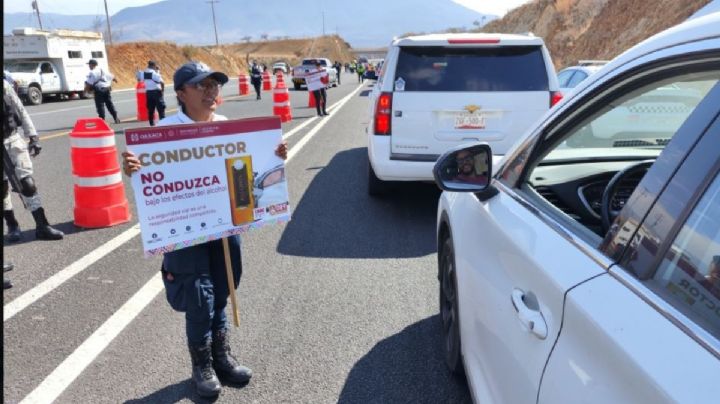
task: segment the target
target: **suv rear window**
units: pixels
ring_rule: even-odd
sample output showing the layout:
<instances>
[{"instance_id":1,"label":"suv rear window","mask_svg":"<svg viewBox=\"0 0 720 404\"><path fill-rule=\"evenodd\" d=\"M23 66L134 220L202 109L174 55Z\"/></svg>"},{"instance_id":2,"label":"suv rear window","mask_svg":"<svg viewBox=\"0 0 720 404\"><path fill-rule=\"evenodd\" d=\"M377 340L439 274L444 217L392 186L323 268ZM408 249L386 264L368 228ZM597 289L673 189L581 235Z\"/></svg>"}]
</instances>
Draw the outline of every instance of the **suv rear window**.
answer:
<instances>
[{"instance_id":1,"label":"suv rear window","mask_svg":"<svg viewBox=\"0 0 720 404\"><path fill-rule=\"evenodd\" d=\"M322 66L326 66L327 64L328 63L324 60L320 59L321 60L313 59L307 59L302 61L302 65L309 65L314 66L317 64L318 60Z\"/></svg>"},{"instance_id":2,"label":"suv rear window","mask_svg":"<svg viewBox=\"0 0 720 404\"><path fill-rule=\"evenodd\" d=\"M511 46L495 48L467 48L421 47L401 47L395 76L395 80L402 78L405 83L404 91L466 92L519 91L548 91L549 87L546 66L540 46Z\"/></svg>"}]
</instances>

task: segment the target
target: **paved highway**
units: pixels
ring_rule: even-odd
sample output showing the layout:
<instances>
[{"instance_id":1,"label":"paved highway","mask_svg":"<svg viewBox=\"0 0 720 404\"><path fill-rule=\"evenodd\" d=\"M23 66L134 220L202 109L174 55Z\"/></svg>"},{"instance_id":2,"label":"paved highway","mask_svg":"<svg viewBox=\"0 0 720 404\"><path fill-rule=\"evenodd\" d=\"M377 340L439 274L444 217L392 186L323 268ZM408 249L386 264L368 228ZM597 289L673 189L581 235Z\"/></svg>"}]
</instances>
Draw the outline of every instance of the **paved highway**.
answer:
<instances>
[{"instance_id":1,"label":"paved highway","mask_svg":"<svg viewBox=\"0 0 720 404\"><path fill-rule=\"evenodd\" d=\"M240 361L254 370L254 377L245 388L225 387L217 403L454 403L471 402L466 385L451 378L443 363L436 274L435 217L439 190L428 184L400 186L395 196L374 200L366 195L367 156L365 131L370 83L358 84L354 77L345 73L342 86L328 90L330 115L319 119L307 105L307 91L290 91L294 119L282 126L290 147L287 172L293 219L286 225L270 226L243 236L243 276L238 294L241 325L232 331L232 349ZM3 402L114 403L201 402L190 380L190 360L185 341L183 314L174 312L167 304L159 277L160 258L144 259L136 221L106 229L82 230L73 226L73 199L68 132L78 118L96 116L92 99L51 102L28 108L41 137L42 154L34 160L37 182L49 220L67 234L63 241L35 241L32 218L14 194L13 201L24 233L21 243L4 244L4 259L15 263L15 270L7 274L16 286L4 291L4 342ZM253 96L237 97L237 79L223 87L224 102L217 111L231 119L272 114L272 94L268 91L259 102ZM124 150L123 129L145 125L135 120L135 92L117 92L112 93L123 124L113 125L119 150ZM134 212L133 193L125 177L126 193ZM165 99L171 112L175 104L171 89Z\"/></svg>"}]
</instances>

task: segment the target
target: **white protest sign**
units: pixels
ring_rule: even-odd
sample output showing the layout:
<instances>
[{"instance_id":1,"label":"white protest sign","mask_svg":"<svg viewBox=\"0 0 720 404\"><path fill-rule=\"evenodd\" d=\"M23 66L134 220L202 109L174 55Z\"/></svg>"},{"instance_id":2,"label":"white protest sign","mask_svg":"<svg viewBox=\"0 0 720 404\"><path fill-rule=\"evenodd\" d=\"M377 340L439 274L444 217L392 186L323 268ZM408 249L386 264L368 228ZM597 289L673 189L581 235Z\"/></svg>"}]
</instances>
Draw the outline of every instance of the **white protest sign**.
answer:
<instances>
[{"instance_id":1,"label":"white protest sign","mask_svg":"<svg viewBox=\"0 0 720 404\"><path fill-rule=\"evenodd\" d=\"M309 91L313 91L321 89L327 86L322 82L322 78L328 76L328 73L324 70L315 70L308 73L305 77L307 87Z\"/></svg>"},{"instance_id":2,"label":"white protest sign","mask_svg":"<svg viewBox=\"0 0 720 404\"><path fill-rule=\"evenodd\" d=\"M275 155L275 149L282 140L280 121L277 117L269 117L157 127L127 129L125 133L128 149L136 155L143 167L131 177L145 255L152 256L240 233L272 223L289 221L290 212L283 160Z\"/></svg>"}]
</instances>

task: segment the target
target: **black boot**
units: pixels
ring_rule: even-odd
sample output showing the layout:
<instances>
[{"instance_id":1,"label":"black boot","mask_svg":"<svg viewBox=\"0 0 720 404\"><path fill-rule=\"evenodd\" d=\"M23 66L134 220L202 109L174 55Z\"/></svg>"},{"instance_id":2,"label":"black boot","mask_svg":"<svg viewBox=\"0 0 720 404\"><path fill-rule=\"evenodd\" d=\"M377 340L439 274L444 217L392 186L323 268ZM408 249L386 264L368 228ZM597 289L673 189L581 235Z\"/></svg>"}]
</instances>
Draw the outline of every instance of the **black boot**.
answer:
<instances>
[{"instance_id":1,"label":"black boot","mask_svg":"<svg viewBox=\"0 0 720 404\"><path fill-rule=\"evenodd\" d=\"M36 238L43 240L58 240L63 238L64 233L51 227L48 222L42 207L31 212L36 223Z\"/></svg>"},{"instance_id":2,"label":"black boot","mask_svg":"<svg viewBox=\"0 0 720 404\"><path fill-rule=\"evenodd\" d=\"M14 265L13 264L8 262L4 262L3 265L3 272L8 272L14 269Z\"/></svg>"},{"instance_id":3,"label":"black boot","mask_svg":"<svg viewBox=\"0 0 720 404\"><path fill-rule=\"evenodd\" d=\"M4 289L8 289L13 287L12 282L9 280L4 278L3 280L4 282Z\"/></svg>"},{"instance_id":4,"label":"black boot","mask_svg":"<svg viewBox=\"0 0 720 404\"><path fill-rule=\"evenodd\" d=\"M212 338L212 347L213 365L219 377L225 381L236 384L240 384L247 383L252 376L252 370L240 364L231 354L229 339L229 334L226 329L221 331L213 331Z\"/></svg>"},{"instance_id":5,"label":"black boot","mask_svg":"<svg viewBox=\"0 0 720 404\"><path fill-rule=\"evenodd\" d=\"M216 397L221 391L221 385L217 376L213 368L211 348L209 341L202 345L196 346L189 345L189 350L191 355L192 365L192 380L196 384L197 394L203 397Z\"/></svg>"},{"instance_id":6,"label":"black boot","mask_svg":"<svg viewBox=\"0 0 720 404\"><path fill-rule=\"evenodd\" d=\"M14 215L14 210L4 210L4 216L6 223L8 227L8 241L12 242L16 242L21 240L22 235L20 230L19 225Z\"/></svg>"}]
</instances>

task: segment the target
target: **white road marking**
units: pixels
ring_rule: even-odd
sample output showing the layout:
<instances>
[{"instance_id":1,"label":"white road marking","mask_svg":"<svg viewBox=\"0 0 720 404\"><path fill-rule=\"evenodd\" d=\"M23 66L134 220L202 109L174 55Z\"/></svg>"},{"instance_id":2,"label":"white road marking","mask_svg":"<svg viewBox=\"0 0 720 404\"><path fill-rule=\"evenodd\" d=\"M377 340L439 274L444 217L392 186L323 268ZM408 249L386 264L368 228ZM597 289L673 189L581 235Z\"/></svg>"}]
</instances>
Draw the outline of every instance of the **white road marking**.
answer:
<instances>
[{"instance_id":1,"label":"white road marking","mask_svg":"<svg viewBox=\"0 0 720 404\"><path fill-rule=\"evenodd\" d=\"M159 272L148 282L69 356L37 387L20 402L22 403L49 403L57 399L62 393L128 325L163 289L164 286Z\"/></svg>"},{"instance_id":2,"label":"white road marking","mask_svg":"<svg viewBox=\"0 0 720 404\"><path fill-rule=\"evenodd\" d=\"M91 252L54 275L7 304L3 308L3 322L7 321L14 316L82 271L103 257L131 239L140 233L140 229L139 225L135 225Z\"/></svg>"},{"instance_id":3,"label":"white road marking","mask_svg":"<svg viewBox=\"0 0 720 404\"><path fill-rule=\"evenodd\" d=\"M165 287L158 272L134 295L87 339L30 393L22 400L20 404L43 403L52 402L60 396L67 388ZM27 292L4 307L5 321L102 257L140 233L139 225L135 225L41 284ZM291 160L304 146L330 119L329 115L317 125L290 150L286 162ZM339 109L364 86L361 86L329 108Z\"/></svg>"},{"instance_id":4,"label":"white road marking","mask_svg":"<svg viewBox=\"0 0 720 404\"><path fill-rule=\"evenodd\" d=\"M330 119L335 114L326 116L325 118L315 118L317 119L321 119L321 122L310 130L307 135L306 135L291 148L289 149L286 164L316 135L325 125ZM339 101L330 108L334 107L338 110L354 96L358 91L365 86L361 84L352 92Z\"/></svg>"}]
</instances>

